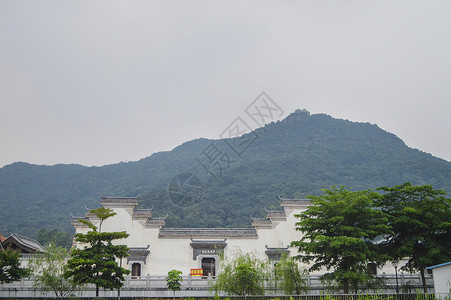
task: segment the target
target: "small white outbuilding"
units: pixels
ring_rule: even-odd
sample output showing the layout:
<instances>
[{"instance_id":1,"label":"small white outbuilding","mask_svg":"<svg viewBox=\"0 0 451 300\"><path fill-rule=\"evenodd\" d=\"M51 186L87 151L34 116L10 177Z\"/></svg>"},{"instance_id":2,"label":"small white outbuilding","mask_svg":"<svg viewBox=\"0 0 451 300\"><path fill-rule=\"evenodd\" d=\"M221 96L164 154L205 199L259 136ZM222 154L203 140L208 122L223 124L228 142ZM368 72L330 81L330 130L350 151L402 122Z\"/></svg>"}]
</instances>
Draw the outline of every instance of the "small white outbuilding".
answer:
<instances>
[{"instance_id":1,"label":"small white outbuilding","mask_svg":"<svg viewBox=\"0 0 451 300\"><path fill-rule=\"evenodd\" d=\"M451 262L444 263L426 268L429 270L432 270L433 275L434 285L435 292L438 298L447 298L450 296L451 284Z\"/></svg>"}]
</instances>

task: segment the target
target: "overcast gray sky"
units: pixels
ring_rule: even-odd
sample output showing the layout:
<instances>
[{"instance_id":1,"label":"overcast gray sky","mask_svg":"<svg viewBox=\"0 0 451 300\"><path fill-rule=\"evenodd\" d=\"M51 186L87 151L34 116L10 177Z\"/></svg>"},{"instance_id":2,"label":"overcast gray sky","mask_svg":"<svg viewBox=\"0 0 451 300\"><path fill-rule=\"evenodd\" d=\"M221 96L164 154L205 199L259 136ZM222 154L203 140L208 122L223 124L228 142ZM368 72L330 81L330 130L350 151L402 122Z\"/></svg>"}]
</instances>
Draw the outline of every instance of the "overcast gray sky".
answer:
<instances>
[{"instance_id":1,"label":"overcast gray sky","mask_svg":"<svg viewBox=\"0 0 451 300\"><path fill-rule=\"evenodd\" d=\"M76 163L87 165L101 165L141 159L155 152L171 149L185 141L201 137L216 138L264 90L284 111L284 117L298 108L354 121L375 123L404 140L405 144L451 161L451 17L451 0L417 1L413 0L387 1L328 1L320 0L302 1L185 0L68 1L0 0L0 166L19 161L41 164Z\"/></svg>"}]
</instances>

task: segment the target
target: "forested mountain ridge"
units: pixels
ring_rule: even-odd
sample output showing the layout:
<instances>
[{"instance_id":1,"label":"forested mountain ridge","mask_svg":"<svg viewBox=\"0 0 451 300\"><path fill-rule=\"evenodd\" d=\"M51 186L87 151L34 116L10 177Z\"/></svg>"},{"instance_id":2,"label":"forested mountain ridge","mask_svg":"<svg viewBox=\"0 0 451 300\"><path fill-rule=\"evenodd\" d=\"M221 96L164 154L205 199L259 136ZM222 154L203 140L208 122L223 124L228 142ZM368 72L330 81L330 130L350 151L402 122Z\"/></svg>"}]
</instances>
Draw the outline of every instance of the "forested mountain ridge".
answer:
<instances>
[{"instance_id":1,"label":"forested mountain ridge","mask_svg":"<svg viewBox=\"0 0 451 300\"><path fill-rule=\"evenodd\" d=\"M199 139L187 142L170 151L156 153L139 161L96 167L73 165L40 166L23 163L16 163L0 168L0 230L5 234L16 232L33 237L40 228L74 231L70 225L71 215L83 216L86 208L99 207L99 194L107 196L135 196L140 194L140 206L153 208L154 215L167 216L167 226L192 227L231 227L250 226L251 216L260 217L265 215L264 207L278 207L279 197L300 197L321 193L321 189L336 185L345 185L355 189L375 188L381 186L391 186L409 181L413 184L431 184L436 188L451 191L451 163L418 150L407 147L401 139L369 123L359 123L333 118L324 114L311 115L306 111L298 110L283 120L266 126L235 140L215 140ZM168 194L168 186L177 174L194 174L202 184L201 194L189 205L174 205L175 199ZM223 160L223 173L214 180L198 162L212 146L229 155L229 160ZM249 140L253 143L238 156L229 147Z\"/></svg>"}]
</instances>

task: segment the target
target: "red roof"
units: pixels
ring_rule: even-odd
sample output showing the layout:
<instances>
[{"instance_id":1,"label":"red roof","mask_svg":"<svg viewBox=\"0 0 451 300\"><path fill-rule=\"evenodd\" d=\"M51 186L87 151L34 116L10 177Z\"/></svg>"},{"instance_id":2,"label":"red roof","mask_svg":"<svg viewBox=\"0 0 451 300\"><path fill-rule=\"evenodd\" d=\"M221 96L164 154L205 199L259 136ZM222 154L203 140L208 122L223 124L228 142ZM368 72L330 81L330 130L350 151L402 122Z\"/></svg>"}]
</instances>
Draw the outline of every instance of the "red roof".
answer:
<instances>
[{"instance_id":1,"label":"red roof","mask_svg":"<svg viewBox=\"0 0 451 300\"><path fill-rule=\"evenodd\" d=\"M0 235L0 242L2 242L6 240L6 239L2 234L1 232Z\"/></svg>"}]
</instances>

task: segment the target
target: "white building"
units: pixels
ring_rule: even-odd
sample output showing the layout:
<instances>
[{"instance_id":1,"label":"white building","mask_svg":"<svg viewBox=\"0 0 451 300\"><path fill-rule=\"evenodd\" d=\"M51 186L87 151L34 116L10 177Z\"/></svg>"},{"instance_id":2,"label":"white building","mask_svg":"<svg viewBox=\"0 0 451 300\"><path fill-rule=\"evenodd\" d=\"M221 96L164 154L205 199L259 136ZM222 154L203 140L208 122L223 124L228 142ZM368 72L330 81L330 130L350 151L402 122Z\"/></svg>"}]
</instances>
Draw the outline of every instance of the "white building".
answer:
<instances>
[{"instance_id":1,"label":"white building","mask_svg":"<svg viewBox=\"0 0 451 300\"><path fill-rule=\"evenodd\" d=\"M185 275L190 274L191 269L203 269L204 276L216 274L219 256L223 254L225 258L237 249L245 252L255 252L260 259L268 258L273 261L279 260L282 254L296 255L298 250L290 247L290 243L301 238L301 233L294 230L296 220L295 215L307 209L310 200L281 199L282 211L267 211L267 218L253 218L252 228L165 228L165 218L158 218L152 217L151 209L137 209L138 202L137 197L101 197L100 203L103 207L112 209L116 215L104 221L102 225L102 231L125 231L130 235L125 241L121 239L120 243L129 246L129 256L122 262L122 266L132 271L132 276L138 276L149 275L153 276L166 275L172 269L181 270ZM72 221L77 233L85 233L89 231L88 227L77 218ZM88 213L85 218L97 226L99 221L95 215Z\"/></svg>"},{"instance_id":2,"label":"white building","mask_svg":"<svg viewBox=\"0 0 451 300\"><path fill-rule=\"evenodd\" d=\"M299 220L294 216L306 210L310 204L310 200L304 199L281 199L280 210L267 210L267 218L253 218L252 228L165 228L165 218L152 217L151 209L137 209L138 202L137 197L101 197L100 203L103 207L112 209L117 215L105 220L102 226L102 231L106 232L119 231L126 231L130 236L126 239L117 242L129 246L129 256L121 262L122 267L129 269L133 279L142 276L166 276L169 270L176 269L182 271L183 275L189 275L193 269L202 269L204 276L216 276L220 256L229 257L238 249L244 253L253 252L261 259L268 259L276 263L284 252L290 256L298 255L297 248L290 246L291 242L301 239L302 233L295 230L295 224ZM87 233L90 229L78 219L90 220L97 227L100 220L93 214L87 213L84 218L75 218L72 222L76 229L76 233ZM395 268L391 263L387 263L379 269L373 264L369 264L369 270L372 274L384 276L390 275L394 278ZM403 284L404 276L401 272L400 284ZM404 260L400 263L400 267L408 261ZM311 275L321 274L324 272L316 272ZM80 248L82 244L75 245Z\"/></svg>"}]
</instances>

